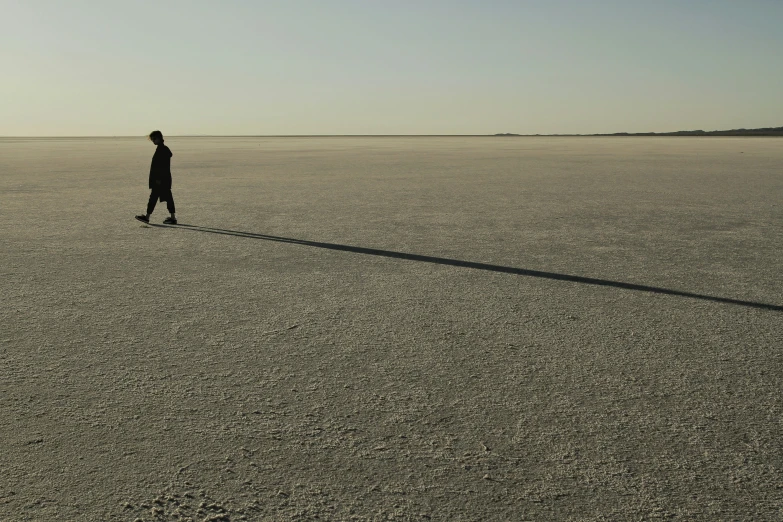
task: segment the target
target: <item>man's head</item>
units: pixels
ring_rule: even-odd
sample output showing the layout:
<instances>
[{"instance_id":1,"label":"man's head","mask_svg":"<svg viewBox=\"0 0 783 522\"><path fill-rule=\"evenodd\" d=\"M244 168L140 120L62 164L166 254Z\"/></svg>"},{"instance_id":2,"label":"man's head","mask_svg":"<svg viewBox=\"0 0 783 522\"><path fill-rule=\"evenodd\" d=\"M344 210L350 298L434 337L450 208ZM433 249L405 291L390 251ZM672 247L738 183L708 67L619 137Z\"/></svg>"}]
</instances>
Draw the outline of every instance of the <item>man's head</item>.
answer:
<instances>
[{"instance_id":1,"label":"man's head","mask_svg":"<svg viewBox=\"0 0 783 522\"><path fill-rule=\"evenodd\" d=\"M154 143L155 145L159 145L163 143L164 141L161 131L157 130L155 130L149 134L148 139Z\"/></svg>"}]
</instances>

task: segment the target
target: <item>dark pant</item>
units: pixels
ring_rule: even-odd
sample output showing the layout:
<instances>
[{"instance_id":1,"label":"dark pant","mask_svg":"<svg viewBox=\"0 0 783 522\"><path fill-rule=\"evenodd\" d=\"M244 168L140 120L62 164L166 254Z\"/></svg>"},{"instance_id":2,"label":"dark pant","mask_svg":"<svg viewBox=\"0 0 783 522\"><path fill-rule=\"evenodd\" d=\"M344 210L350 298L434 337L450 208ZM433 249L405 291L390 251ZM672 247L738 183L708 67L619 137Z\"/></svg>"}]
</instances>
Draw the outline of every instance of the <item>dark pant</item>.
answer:
<instances>
[{"instance_id":1,"label":"dark pant","mask_svg":"<svg viewBox=\"0 0 783 522\"><path fill-rule=\"evenodd\" d=\"M147 207L147 213L149 216L153 212L158 200L165 200L167 204L167 209L171 214L175 214L175 206L173 197L171 190L163 189L152 189L151 192Z\"/></svg>"}]
</instances>

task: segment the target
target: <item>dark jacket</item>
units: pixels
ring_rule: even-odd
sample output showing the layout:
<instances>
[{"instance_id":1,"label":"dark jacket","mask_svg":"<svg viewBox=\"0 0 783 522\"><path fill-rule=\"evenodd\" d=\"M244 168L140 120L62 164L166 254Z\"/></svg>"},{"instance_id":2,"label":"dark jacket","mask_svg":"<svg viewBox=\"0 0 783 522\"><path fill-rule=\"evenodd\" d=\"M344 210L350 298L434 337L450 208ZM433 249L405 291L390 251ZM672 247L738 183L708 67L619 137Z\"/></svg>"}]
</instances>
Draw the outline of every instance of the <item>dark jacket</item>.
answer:
<instances>
[{"instance_id":1,"label":"dark jacket","mask_svg":"<svg viewBox=\"0 0 783 522\"><path fill-rule=\"evenodd\" d=\"M169 148L163 144L157 145L157 147L152 159L149 178L149 188L164 191L171 190L172 180L170 169L170 160L173 155Z\"/></svg>"}]
</instances>

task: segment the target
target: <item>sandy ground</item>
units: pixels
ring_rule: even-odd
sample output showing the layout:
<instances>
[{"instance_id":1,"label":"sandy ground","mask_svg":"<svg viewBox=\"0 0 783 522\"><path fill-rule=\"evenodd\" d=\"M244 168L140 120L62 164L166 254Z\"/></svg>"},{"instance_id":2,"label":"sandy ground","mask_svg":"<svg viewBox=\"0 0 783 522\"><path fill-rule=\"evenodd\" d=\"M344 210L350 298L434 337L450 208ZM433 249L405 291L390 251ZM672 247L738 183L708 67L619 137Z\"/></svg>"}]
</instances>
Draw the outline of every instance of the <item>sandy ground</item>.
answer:
<instances>
[{"instance_id":1,"label":"sandy ground","mask_svg":"<svg viewBox=\"0 0 783 522\"><path fill-rule=\"evenodd\" d=\"M181 227L146 227L132 219L145 208L152 145L143 139L0 139L0 521L360 520L771 520L783 518L783 140L759 138L172 138L174 191ZM160 203L152 221L159 224L167 214Z\"/></svg>"}]
</instances>

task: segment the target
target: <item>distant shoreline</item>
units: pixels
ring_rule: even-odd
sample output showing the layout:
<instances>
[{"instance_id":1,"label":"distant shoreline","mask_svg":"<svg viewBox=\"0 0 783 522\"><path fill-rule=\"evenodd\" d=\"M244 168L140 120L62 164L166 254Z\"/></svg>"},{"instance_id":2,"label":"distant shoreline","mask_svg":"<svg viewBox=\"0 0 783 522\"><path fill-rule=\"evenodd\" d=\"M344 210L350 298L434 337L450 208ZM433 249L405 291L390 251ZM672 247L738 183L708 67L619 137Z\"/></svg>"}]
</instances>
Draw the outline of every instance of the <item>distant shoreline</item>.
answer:
<instances>
[{"instance_id":1,"label":"distant shoreline","mask_svg":"<svg viewBox=\"0 0 783 522\"><path fill-rule=\"evenodd\" d=\"M324 139L329 138L733 138L783 138L783 132L775 134L710 134L696 135L674 134L524 134L504 135L482 134L304 134L282 135L256 135L248 134L207 136L203 135L196 136L184 134L180 135L173 134L165 138L195 138L216 139L249 138L277 139L316 138ZM101 140L134 139L144 138L147 136L0 136L0 140Z\"/></svg>"},{"instance_id":2,"label":"distant shoreline","mask_svg":"<svg viewBox=\"0 0 783 522\"><path fill-rule=\"evenodd\" d=\"M669 137L696 137L729 136L743 137L750 136L783 136L783 127L769 127L771 128L739 129L707 131L702 130L682 131L664 132L658 133L654 132L634 133L623 132L590 134L551 134L545 135L541 134L529 135L525 135L509 133L503 133L495 134L496 137L514 137L518 136L531 137L656 137L660 136Z\"/></svg>"},{"instance_id":3,"label":"distant shoreline","mask_svg":"<svg viewBox=\"0 0 783 522\"><path fill-rule=\"evenodd\" d=\"M612 133L584 134L522 134L508 133L486 134L351 134L339 135L335 134L317 135L172 135L168 137L175 138L465 138L469 137L484 138L513 138L517 137L532 138L581 137L783 137L783 127L775 128L741 129L709 131L698 130L690 131L631 133L624 132ZM146 137L145 136L0 136L0 139L117 139Z\"/></svg>"}]
</instances>

